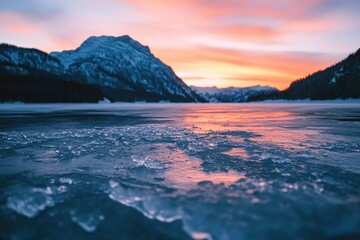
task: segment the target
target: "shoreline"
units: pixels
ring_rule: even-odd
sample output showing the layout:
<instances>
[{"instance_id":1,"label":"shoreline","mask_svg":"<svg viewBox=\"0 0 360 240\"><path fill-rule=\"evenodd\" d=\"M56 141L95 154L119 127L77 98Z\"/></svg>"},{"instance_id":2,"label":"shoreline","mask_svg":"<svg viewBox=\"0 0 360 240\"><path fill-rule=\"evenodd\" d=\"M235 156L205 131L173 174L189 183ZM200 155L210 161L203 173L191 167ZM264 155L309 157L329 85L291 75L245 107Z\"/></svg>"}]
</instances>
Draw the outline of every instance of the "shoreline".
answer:
<instances>
[{"instance_id":1,"label":"shoreline","mask_svg":"<svg viewBox=\"0 0 360 240\"><path fill-rule=\"evenodd\" d=\"M63 103L59 102L54 102L32 103L27 103L18 101L12 102L0 102L0 106L3 105L61 105L80 105L84 104L95 105L116 105L131 104L135 105L154 104L158 105L179 104L200 104L198 105L207 104L215 105L220 104L262 104L293 103L307 103L311 104L314 103L318 104L325 103L360 103L360 99L343 99L321 100L300 99L298 100L287 100L279 99L277 100L254 101L250 102L204 102L206 103L200 102L147 102L143 101L139 102L117 102L101 101L97 103L85 102L76 102L72 103L66 102Z\"/></svg>"}]
</instances>

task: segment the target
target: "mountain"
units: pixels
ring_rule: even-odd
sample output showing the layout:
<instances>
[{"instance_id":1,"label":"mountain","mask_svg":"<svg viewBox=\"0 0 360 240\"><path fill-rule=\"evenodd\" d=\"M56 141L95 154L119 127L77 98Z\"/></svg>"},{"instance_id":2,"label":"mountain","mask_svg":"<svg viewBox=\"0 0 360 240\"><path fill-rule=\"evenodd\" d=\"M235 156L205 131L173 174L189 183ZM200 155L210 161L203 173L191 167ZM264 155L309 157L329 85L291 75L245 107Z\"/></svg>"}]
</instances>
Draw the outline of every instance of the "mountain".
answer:
<instances>
[{"instance_id":1,"label":"mountain","mask_svg":"<svg viewBox=\"0 0 360 240\"><path fill-rule=\"evenodd\" d=\"M292 82L288 88L278 93L267 93L250 98L249 101L258 101L270 99L280 99L295 100L300 99L323 100L335 99L360 98L360 48L356 53L351 54L345 59L321 71L312 74L304 78Z\"/></svg>"},{"instance_id":2,"label":"mountain","mask_svg":"<svg viewBox=\"0 0 360 240\"><path fill-rule=\"evenodd\" d=\"M205 100L190 89L174 72L171 68L163 63L153 55L148 47L142 45L128 36L114 37L102 36L100 37L90 37L75 50L47 53L34 49L21 48L5 44L0 44L0 85L6 87L6 96L1 95L0 101L23 100L22 91L24 90L21 84L24 84L31 89L26 90L26 101L32 102L35 97L38 101L73 102L77 90L81 90L79 97L76 101L95 102L99 99L106 98L112 101L159 101L182 102L197 102ZM47 95L45 89L52 93L61 90L68 94L62 99L49 100ZM51 89L51 85L56 83L57 89ZM36 96L30 96L32 90ZM42 100L42 94L46 95Z\"/></svg>"},{"instance_id":3,"label":"mountain","mask_svg":"<svg viewBox=\"0 0 360 240\"><path fill-rule=\"evenodd\" d=\"M38 102L97 102L103 98L101 91L96 87L83 84L76 82L75 77L66 73L65 69L59 60L41 51L34 49L21 48L6 44L0 44L0 102L5 101Z\"/></svg>"},{"instance_id":4,"label":"mountain","mask_svg":"<svg viewBox=\"0 0 360 240\"><path fill-rule=\"evenodd\" d=\"M360 48L358 51L350 55L345 59L338 63L322 71L319 71L309 76L291 83L290 87L282 92L281 93L281 97L287 99L306 99L306 98L323 100L322 99L351 98L360 98Z\"/></svg>"},{"instance_id":5,"label":"mountain","mask_svg":"<svg viewBox=\"0 0 360 240\"><path fill-rule=\"evenodd\" d=\"M174 72L171 68L163 63L151 53L149 47L143 45L127 36L115 37L105 36L88 38L80 47L75 50L50 53L50 56L54 57L60 61L64 66L67 72L79 76L89 84L99 86L103 91L107 98L113 101L162 101L185 102L202 101L202 99L189 88Z\"/></svg>"},{"instance_id":6,"label":"mountain","mask_svg":"<svg viewBox=\"0 0 360 240\"><path fill-rule=\"evenodd\" d=\"M265 94L272 93L276 93L279 91L275 88L264 86L257 86L241 88L231 87L226 88L208 87L202 87L190 86L194 91L205 99L210 102L248 102L251 97L255 97L262 94L267 93Z\"/></svg>"}]
</instances>

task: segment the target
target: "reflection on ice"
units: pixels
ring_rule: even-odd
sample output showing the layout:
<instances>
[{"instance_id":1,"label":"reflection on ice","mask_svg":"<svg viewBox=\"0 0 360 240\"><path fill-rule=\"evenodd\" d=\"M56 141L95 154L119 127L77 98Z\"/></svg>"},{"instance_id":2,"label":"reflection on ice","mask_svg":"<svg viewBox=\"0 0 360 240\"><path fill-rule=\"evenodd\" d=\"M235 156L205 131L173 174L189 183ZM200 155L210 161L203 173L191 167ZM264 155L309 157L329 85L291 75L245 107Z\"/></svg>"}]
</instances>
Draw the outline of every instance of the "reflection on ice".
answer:
<instances>
[{"instance_id":1,"label":"reflection on ice","mask_svg":"<svg viewBox=\"0 0 360 240\"><path fill-rule=\"evenodd\" d=\"M222 153L233 157L239 157L243 159L249 159L249 155L245 149L239 148L232 148L229 150Z\"/></svg>"},{"instance_id":2,"label":"reflection on ice","mask_svg":"<svg viewBox=\"0 0 360 240\"><path fill-rule=\"evenodd\" d=\"M203 170L197 171L196 170L180 171L175 170L173 171L167 172L165 176L170 180L174 182L178 185L181 186L185 186L190 185L194 186L194 183L198 183L202 182L207 181L211 182L215 184L223 184L226 186L228 186L245 177L239 173L235 171L221 172L214 172L208 173L201 171Z\"/></svg>"},{"instance_id":3,"label":"reflection on ice","mask_svg":"<svg viewBox=\"0 0 360 240\"><path fill-rule=\"evenodd\" d=\"M142 152L148 154L145 157L141 154L132 155L131 158L135 165L135 167L144 167L153 170L164 170L159 172L159 176L163 177L168 186L171 186L179 188L194 188L198 182L206 181L210 181L216 184L224 183L227 186L244 177L244 175L234 170L224 171L205 171L202 165L203 161L195 156L187 155L186 150L199 152L205 150L204 148L198 149L189 148L181 149L175 144L146 144L136 148L136 151ZM191 135L186 138L189 140ZM140 173L144 175L144 172Z\"/></svg>"}]
</instances>

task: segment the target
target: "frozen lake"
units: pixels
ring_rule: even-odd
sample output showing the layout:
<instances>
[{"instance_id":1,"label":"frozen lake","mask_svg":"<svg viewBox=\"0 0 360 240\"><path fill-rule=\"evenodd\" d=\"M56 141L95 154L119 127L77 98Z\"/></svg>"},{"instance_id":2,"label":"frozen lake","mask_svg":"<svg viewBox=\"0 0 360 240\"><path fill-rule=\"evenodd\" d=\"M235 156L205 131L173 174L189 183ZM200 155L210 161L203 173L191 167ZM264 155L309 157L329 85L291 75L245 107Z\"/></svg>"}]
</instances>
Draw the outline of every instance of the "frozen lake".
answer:
<instances>
[{"instance_id":1,"label":"frozen lake","mask_svg":"<svg viewBox=\"0 0 360 240\"><path fill-rule=\"evenodd\" d=\"M240 104L42 104L1 104L0 110L0 239L221 239L360 239L360 103L262 103Z\"/></svg>"}]
</instances>

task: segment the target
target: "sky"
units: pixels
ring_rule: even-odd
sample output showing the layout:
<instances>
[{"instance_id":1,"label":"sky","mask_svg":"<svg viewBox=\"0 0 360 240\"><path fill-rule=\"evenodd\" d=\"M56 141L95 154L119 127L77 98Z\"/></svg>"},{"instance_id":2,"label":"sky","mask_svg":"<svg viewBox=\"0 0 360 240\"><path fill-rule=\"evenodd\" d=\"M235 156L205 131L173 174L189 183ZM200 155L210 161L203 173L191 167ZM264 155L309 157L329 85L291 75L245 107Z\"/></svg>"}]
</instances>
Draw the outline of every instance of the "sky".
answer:
<instances>
[{"instance_id":1,"label":"sky","mask_svg":"<svg viewBox=\"0 0 360 240\"><path fill-rule=\"evenodd\" d=\"M46 52L74 49L90 36L110 35L114 36L129 35L144 45L148 45L154 55L173 68L174 72L189 85L227 87L231 86L242 87L258 85L266 85L284 89L293 81L338 62L360 47L360 0L148 0L0 0L0 41L24 47L37 48Z\"/></svg>"}]
</instances>

